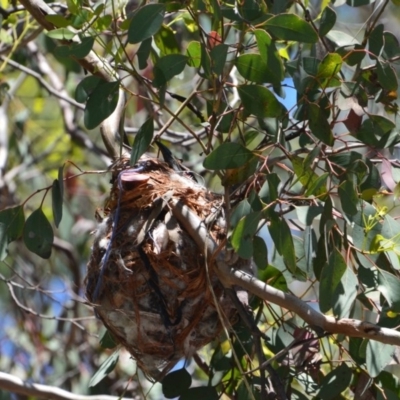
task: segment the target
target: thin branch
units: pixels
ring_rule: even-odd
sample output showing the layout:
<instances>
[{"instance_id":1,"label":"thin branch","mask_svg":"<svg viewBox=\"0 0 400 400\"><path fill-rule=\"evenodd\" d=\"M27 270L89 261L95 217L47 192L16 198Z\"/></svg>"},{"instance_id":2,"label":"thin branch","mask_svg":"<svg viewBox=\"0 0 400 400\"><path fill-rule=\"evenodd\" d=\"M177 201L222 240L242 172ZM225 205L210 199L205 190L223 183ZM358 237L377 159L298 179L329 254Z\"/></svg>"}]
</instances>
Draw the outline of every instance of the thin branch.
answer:
<instances>
[{"instance_id":1,"label":"thin branch","mask_svg":"<svg viewBox=\"0 0 400 400\"><path fill-rule=\"evenodd\" d=\"M57 387L49 386L27 382L13 375L2 372L0 372L0 388L7 391L24 395L31 397L50 400L127 400L135 400L131 398L119 397L104 395L97 395L91 396L74 394Z\"/></svg>"},{"instance_id":2,"label":"thin branch","mask_svg":"<svg viewBox=\"0 0 400 400\"><path fill-rule=\"evenodd\" d=\"M171 201L172 210L173 214L186 230L200 248L206 250L205 253L216 258L218 267L217 270L218 276L225 287L239 286L251 293L266 301L270 302L293 312L299 316L307 323L311 326L318 327L324 331L333 334L343 334L350 337L357 337L375 340L387 344L400 346L400 332L393 329L386 328L367 322L354 319L345 318L338 320L333 317L322 314L311 307L305 302L293 295L274 288L259 280L253 276L243 271L231 268L227 264L224 260L223 253L215 254L218 248L217 244L211 238L205 225L190 209L179 201Z\"/></svg>"}]
</instances>

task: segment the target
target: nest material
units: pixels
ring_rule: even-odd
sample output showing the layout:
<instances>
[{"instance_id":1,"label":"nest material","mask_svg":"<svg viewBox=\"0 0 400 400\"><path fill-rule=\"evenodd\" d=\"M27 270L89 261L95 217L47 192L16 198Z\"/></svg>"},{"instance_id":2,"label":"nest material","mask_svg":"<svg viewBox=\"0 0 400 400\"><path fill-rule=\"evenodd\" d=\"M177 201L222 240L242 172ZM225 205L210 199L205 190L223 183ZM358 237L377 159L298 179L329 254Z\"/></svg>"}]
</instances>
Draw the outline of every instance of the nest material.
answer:
<instances>
[{"instance_id":1,"label":"nest material","mask_svg":"<svg viewBox=\"0 0 400 400\"><path fill-rule=\"evenodd\" d=\"M113 166L113 176L111 194L104 210L105 215L96 232L86 279L86 296L93 304L98 316L121 344L126 347L136 360L140 368L152 379L160 380L177 361L192 354L216 338L222 330L220 315L224 316L226 322L233 323L237 317L235 308L225 296L223 288L217 277L212 257L207 262L202 251L174 217L169 203L171 199L178 199L200 218L208 222L209 232L216 243L222 243L225 239L225 221L223 215L223 200L221 196L210 193L184 172L176 172L165 163L157 159L146 159L139 162L133 169L129 169L128 160L121 160ZM247 265L247 261L239 259L236 265L241 268Z\"/></svg>"}]
</instances>

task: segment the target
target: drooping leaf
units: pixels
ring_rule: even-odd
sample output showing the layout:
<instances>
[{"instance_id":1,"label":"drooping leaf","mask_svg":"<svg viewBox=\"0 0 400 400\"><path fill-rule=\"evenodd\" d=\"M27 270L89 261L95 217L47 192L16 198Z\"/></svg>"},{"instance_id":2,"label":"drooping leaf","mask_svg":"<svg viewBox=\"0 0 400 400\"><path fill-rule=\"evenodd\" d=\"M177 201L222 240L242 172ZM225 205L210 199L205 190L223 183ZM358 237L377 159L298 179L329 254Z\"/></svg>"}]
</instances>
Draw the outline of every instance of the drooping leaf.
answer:
<instances>
[{"instance_id":1,"label":"drooping leaf","mask_svg":"<svg viewBox=\"0 0 400 400\"><path fill-rule=\"evenodd\" d=\"M277 251L283 258L288 269L293 273L296 269L296 257L294 249L294 245L291 231L285 219L278 216L278 214L274 211L270 211L269 214L270 220L270 224L268 227L271 236L275 245Z\"/></svg>"},{"instance_id":2,"label":"drooping leaf","mask_svg":"<svg viewBox=\"0 0 400 400\"><path fill-rule=\"evenodd\" d=\"M347 266L340 252L335 248L330 255L328 261L322 269L320 280L320 288L319 292L320 308L323 313L328 312L332 308L335 303L334 294L346 270Z\"/></svg>"},{"instance_id":3,"label":"drooping leaf","mask_svg":"<svg viewBox=\"0 0 400 400\"><path fill-rule=\"evenodd\" d=\"M273 17L266 21L265 26L267 31L271 33L279 39L283 40L304 42L305 43L316 43L318 40L318 35L314 30L311 25L301 18L294 14L288 14L280 14Z\"/></svg>"},{"instance_id":4,"label":"drooping leaf","mask_svg":"<svg viewBox=\"0 0 400 400\"><path fill-rule=\"evenodd\" d=\"M332 29L336 22L336 13L333 9L328 6L327 6L322 13L320 21L319 32L320 36L324 36Z\"/></svg>"},{"instance_id":5,"label":"drooping leaf","mask_svg":"<svg viewBox=\"0 0 400 400\"><path fill-rule=\"evenodd\" d=\"M94 387L95 386L105 378L109 373L113 371L118 361L119 357L119 350L117 350L110 356L104 361L98 370L92 377L89 382L88 386L90 387Z\"/></svg>"},{"instance_id":6,"label":"drooping leaf","mask_svg":"<svg viewBox=\"0 0 400 400\"><path fill-rule=\"evenodd\" d=\"M380 373L391 360L395 350L394 346L376 341L372 340L369 340L366 349L366 360L367 370L370 376L373 378L377 377Z\"/></svg>"},{"instance_id":7,"label":"drooping leaf","mask_svg":"<svg viewBox=\"0 0 400 400\"><path fill-rule=\"evenodd\" d=\"M322 400L329 400L337 398L344 390L348 388L352 378L352 371L344 361L339 366L328 373L321 381L319 385L320 389L318 393L318 397Z\"/></svg>"},{"instance_id":8,"label":"drooping leaf","mask_svg":"<svg viewBox=\"0 0 400 400\"><path fill-rule=\"evenodd\" d=\"M235 64L239 73L246 79L252 82L257 83L265 83L270 82L269 73L269 68L267 62L262 59L261 55L257 54L244 54L235 59Z\"/></svg>"},{"instance_id":9,"label":"drooping leaf","mask_svg":"<svg viewBox=\"0 0 400 400\"><path fill-rule=\"evenodd\" d=\"M229 169L239 168L244 165L251 160L255 156L252 152L245 147L238 143L232 142L225 142L218 147L204 159L203 166L208 169L214 170Z\"/></svg>"},{"instance_id":10,"label":"drooping leaf","mask_svg":"<svg viewBox=\"0 0 400 400\"><path fill-rule=\"evenodd\" d=\"M277 50L274 42L268 33L264 30L260 29L257 29L253 32L256 38L258 50L263 62L267 64L268 68L268 77L266 82L270 82L274 85L279 85L282 81L284 77L284 69L282 59L279 54Z\"/></svg>"},{"instance_id":11,"label":"drooping leaf","mask_svg":"<svg viewBox=\"0 0 400 400\"><path fill-rule=\"evenodd\" d=\"M378 270L378 284L377 288L382 294L385 298L391 310L396 312L400 312L400 279L392 274L383 270Z\"/></svg>"},{"instance_id":12,"label":"drooping leaf","mask_svg":"<svg viewBox=\"0 0 400 400\"><path fill-rule=\"evenodd\" d=\"M378 57L382 51L383 50L384 42L384 27L382 24L378 24L372 31L369 36L368 39L368 48L369 52Z\"/></svg>"},{"instance_id":13,"label":"drooping leaf","mask_svg":"<svg viewBox=\"0 0 400 400\"><path fill-rule=\"evenodd\" d=\"M25 219L22 205L17 207L8 208L0 211L0 261L3 261L7 255L7 248L10 242L18 239L22 235Z\"/></svg>"},{"instance_id":14,"label":"drooping leaf","mask_svg":"<svg viewBox=\"0 0 400 400\"><path fill-rule=\"evenodd\" d=\"M258 224L262 215L261 212L251 212L239 221L239 222L234 229L231 238L231 243L234 249L238 254L241 258L250 259L253 255L253 238L258 228Z\"/></svg>"},{"instance_id":15,"label":"drooping leaf","mask_svg":"<svg viewBox=\"0 0 400 400\"><path fill-rule=\"evenodd\" d=\"M310 103L308 106L308 110L309 126L314 136L329 146L332 146L334 142L334 137L329 123L325 111L321 110L320 106L314 103Z\"/></svg>"},{"instance_id":16,"label":"drooping leaf","mask_svg":"<svg viewBox=\"0 0 400 400\"><path fill-rule=\"evenodd\" d=\"M282 112L282 106L271 91L265 87L256 85L242 85L238 87L239 96L246 111L260 118L272 118L280 116Z\"/></svg>"},{"instance_id":17,"label":"drooping leaf","mask_svg":"<svg viewBox=\"0 0 400 400\"><path fill-rule=\"evenodd\" d=\"M186 391L191 386L192 380L191 376L185 368L184 368L171 372L165 376L161 383L162 383L162 391L165 397L168 399L176 398Z\"/></svg>"},{"instance_id":18,"label":"drooping leaf","mask_svg":"<svg viewBox=\"0 0 400 400\"><path fill-rule=\"evenodd\" d=\"M103 334L100 339L100 343L101 347L107 349L111 349L117 346L117 344L114 339L112 335L108 329L105 329Z\"/></svg>"},{"instance_id":19,"label":"drooping leaf","mask_svg":"<svg viewBox=\"0 0 400 400\"><path fill-rule=\"evenodd\" d=\"M146 39L150 38L156 33L157 33L161 26L164 18L165 9L165 5L161 3L147 4L137 10L134 14L131 21L128 31L128 39L129 43L137 43L141 42Z\"/></svg>"},{"instance_id":20,"label":"drooping leaf","mask_svg":"<svg viewBox=\"0 0 400 400\"><path fill-rule=\"evenodd\" d=\"M328 86L332 86L332 80L335 76L341 69L342 65L342 60L341 56L337 53L328 53L321 62L318 67L317 78L325 88L328 84ZM326 85L325 83L326 80Z\"/></svg>"},{"instance_id":21,"label":"drooping leaf","mask_svg":"<svg viewBox=\"0 0 400 400\"><path fill-rule=\"evenodd\" d=\"M259 236L254 236L253 241L253 258L255 263L260 270L264 269L267 267L268 263L268 250L264 239Z\"/></svg>"},{"instance_id":22,"label":"drooping leaf","mask_svg":"<svg viewBox=\"0 0 400 400\"><path fill-rule=\"evenodd\" d=\"M78 59L81 59L85 57L89 54L93 47L94 43L94 38L92 37L86 37L81 40L81 43L77 43L73 44L70 48L69 55L74 57Z\"/></svg>"},{"instance_id":23,"label":"drooping leaf","mask_svg":"<svg viewBox=\"0 0 400 400\"><path fill-rule=\"evenodd\" d=\"M229 46L225 44L220 44L213 47L210 52L211 66L212 71L217 75L221 75L223 72L228 54Z\"/></svg>"},{"instance_id":24,"label":"drooping leaf","mask_svg":"<svg viewBox=\"0 0 400 400\"><path fill-rule=\"evenodd\" d=\"M154 36L154 41L157 47L159 48L161 57L170 54L179 54L180 52L178 43L176 39L176 35L171 27L163 24L159 30Z\"/></svg>"},{"instance_id":25,"label":"drooping leaf","mask_svg":"<svg viewBox=\"0 0 400 400\"><path fill-rule=\"evenodd\" d=\"M394 69L389 62L381 61L377 60L376 63L378 79L381 86L385 89L390 91L394 91L397 90L398 86L397 76L395 71Z\"/></svg>"},{"instance_id":26,"label":"drooping leaf","mask_svg":"<svg viewBox=\"0 0 400 400\"><path fill-rule=\"evenodd\" d=\"M358 288L358 281L353 271L348 266L342 276L342 277L333 294L332 301L332 308L334 316L339 319L344 318L348 318L353 307L354 302L357 296Z\"/></svg>"},{"instance_id":27,"label":"drooping leaf","mask_svg":"<svg viewBox=\"0 0 400 400\"><path fill-rule=\"evenodd\" d=\"M145 69L148 65L147 61L151 51L152 40L153 39L150 38L143 40L136 54L138 58L139 68L141 69Z\"/></svg>"},{"instance_id":28,"label":"drooping leaf","mask_svg":"<svg viewBox=\"0 0 400 400\"><path fill-rule=\"evenodd\" d=\"M276 173L271 173L266 176L266 181L263 185L261 189L260 188L259 196L265 203L269 204L276 200L278 197L278 188L281 181L279 177Z\"/></svg>"},{"instance_id":29,"label":"drooping leaf","mask_svg":"<svg viewBox=\"0 0 400 400\"><path fill-rule=\"evenodd\" d=\"M30 251L45 259L47 259L51 256L52 246L54 238L53 230L51 225L47 219L41 208L39 208L33 212L27 219L23 231L23 239L26 246Z\"/></svg>"},{"instance_id":30,"label":"drooping leaf","mask_svg":"<svg viewBox=\"0 0 400 400\"><path fill-rule=\"evenodd\" d=\"M316 196L320 196L324 195L327 191L325 183L327 179L326 174L319 176L315 173L313 169L307 166L306 159L305 160L298 156L292 156L291 159L294 171L297 177L302 184L306 189L305 195L307 196L312 195Z\"/></svg>"},{"instance_id":31,"label":"drooping leaf","mask_svg":"<svg viewBox=\"0 0 400 400\"><path fill-rule=\"evenodd\" d=\"M354 215L358 212L359 202L358 194L353 184L350 180L346 180L339 186L338 191L339 196L341 201L341 205L344 212L349 215Z\"/></svg>"},{"instance_id":32,"label":"drooping leaf","mask_svg":"<svg viewBox=\"0 0 400 400\"><path fill-rule=\"evenodd\" d=\"M201 65L201 53L202 51L200 42L196 41L191 41L193 42L190 42L187 48L187 52L186 53L188 58L187 61L188 65L192 67L199 68Z\"/></svg>"},{"instance_id":33,"label":"drooping leaf","mask_svg":"<svg viewBox=\"0 0 400 400\"><path fill-rule=\"evenodd\" d=\"M75 90L75 100L81 103L82 103L86 102L89 97L90 96L101 81L101 78L93 75L84 78L77 86Z\"/></svg>"},{"instance_id":34,"label":"drooping leaf","mask_svg":"<svg viewBox=\"0 0 400 400\"><path fill-rule=\"evenodd\" d=\"M119 82L107 82L101 81L90 95L87 101L84 113L84 122L87 129L93 129L96 127L113 113L117 105L119 96Z\"/></svg>"},{"instance_id":35,"label":"drooping leaf","mask_svg":"<svg viewBox=\"0 0 400 400\"><path fill-rule=\"evenodd\" d=\"M132 148L130 162L130 166L134 166L142 155L147 151L150 144L153 138L154 130L154 122L153 118L148 118L141 127L136 135Z\"/></svg>"},{"instance_id":36,"label":"drooping leaf","mask_svg":"<svg viewBox=\"0 0 400 400\"><path fill-rule=\"evenodd\" d=\"M175 76L181 73L184 69L186 65L187 61L187 57L183 55L179 54L170 54L160 58L156 63L153 70L154 76L153 85L158 88L164 85L171 79Z\"/></svg>"},{"instance_id":37,"label":"drooping leaf","mask_svg":"<svg viewBox=\"0 0 400 400\"><path fill-rule=\"evenodd\" d=\"M62 196L63 191L62 189L63 185L63 181L60 182L57 178L53 181L52 190L52 207L54 222L55 226L58 227L60 222L61 222L63 210L63 194Z\"/></svg>"}]
</instances>

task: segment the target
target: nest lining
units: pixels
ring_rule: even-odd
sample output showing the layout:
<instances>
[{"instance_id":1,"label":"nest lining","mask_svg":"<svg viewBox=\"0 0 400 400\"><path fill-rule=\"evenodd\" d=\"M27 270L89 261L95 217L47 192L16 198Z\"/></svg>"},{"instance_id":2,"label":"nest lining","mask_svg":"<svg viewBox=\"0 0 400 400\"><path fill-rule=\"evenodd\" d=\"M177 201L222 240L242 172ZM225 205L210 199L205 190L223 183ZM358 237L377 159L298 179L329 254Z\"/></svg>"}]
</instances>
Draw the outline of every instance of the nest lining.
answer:
<instances>
[{"instance_id":1,"label":"nest lining","mask_svg":"<svg viewBox=\"0 0 400 400\"><path fill-rule=\"evenodd\" d=\"M86 278L86 297L92 302L99 317L114 336L135 358L139 366L151 379L160 380L177 361L192 354L216 338L221 331L222 326L213 296L218 300L218 307L228 322L236 321L236 311L231 303L225 296L223 288L216 275L213 261L208 266L202 251L174 217L169 204L170 198L179 199L203 220L210 219L209 232L217 244L225 239L225 222L223 216L222 197L211 193L184 174L175 172L165 163L157 159L144 159L132 170L125 158L114 165L111 193L104 209L105 217L99 226L95 235ZM248 261L238 259L241 267Z\"/></svg>"}]
</instances>

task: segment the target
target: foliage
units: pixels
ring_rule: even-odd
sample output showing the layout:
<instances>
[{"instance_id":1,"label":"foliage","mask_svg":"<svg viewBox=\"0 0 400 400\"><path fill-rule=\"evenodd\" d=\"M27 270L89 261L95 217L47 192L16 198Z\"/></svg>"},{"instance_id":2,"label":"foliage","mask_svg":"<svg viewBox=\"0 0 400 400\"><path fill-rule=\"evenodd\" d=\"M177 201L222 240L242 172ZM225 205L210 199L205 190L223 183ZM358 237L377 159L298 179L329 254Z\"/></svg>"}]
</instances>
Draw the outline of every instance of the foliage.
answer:
<instances>
[{"instance_id":1,"label":"foliage","mask_svg":"<svg viewBox=\"0 0 400 400\"><path fill-rule=\"evenodd\" d=\"M36 15L30 1L24 0L21 7L3 1L2 14L0 140L5 155L0 160L0 250L4 327L2 333L0 369L78 393L130 395L187 399L213 398L258 399L266 395L265 368L278 398L353 398L356 393L379 398L399 398L400 388L393 359L400 317L399 167L397 146L400 141L397 105L399 44L395 33L382 24L383 17L400 11L397 2L351 1L341 7L328 2L247 0L241 2L206 0L179 2L164 0L157 3L93 3L70 0L64 3L42 4L42 17ZM136 372L133 359L128 361L123 350L113 352L109 337L100 348L96 335L99 327L81 295L95 208L102 205L108 190L107 157L119 155L125 144L132 145L131 165L157 140L161 140L215 191L223 192L231 205L228 249L256 262L258 279L285 293L294 292L298 301L311 302L323 313L350 324L352 320L366 321L383 336L373 341L367 328L354 335L325 330L318 324L307 321L294 309L285 309L255 295L251 305L257 329L242 321L176 371L147 394L148 383ZM356 37L340 30L336 15L343 9L361 13L377 6ZM123 124L114 126L111 139L107 124L123 104Z\"/></svg>"}]
</instances>

